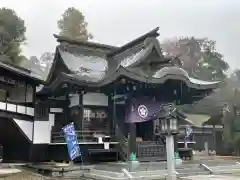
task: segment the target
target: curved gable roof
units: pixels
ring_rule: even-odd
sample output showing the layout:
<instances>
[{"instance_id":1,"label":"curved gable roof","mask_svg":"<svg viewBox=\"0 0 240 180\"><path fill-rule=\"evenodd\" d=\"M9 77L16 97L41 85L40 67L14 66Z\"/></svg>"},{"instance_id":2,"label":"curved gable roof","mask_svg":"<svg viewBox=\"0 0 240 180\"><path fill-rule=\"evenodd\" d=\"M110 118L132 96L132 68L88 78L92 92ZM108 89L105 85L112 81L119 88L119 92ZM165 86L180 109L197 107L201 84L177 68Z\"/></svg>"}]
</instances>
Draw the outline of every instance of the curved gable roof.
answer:
<instances>
[{"instance_id":1,"label":"curved gable roof","mask_svg":"<svg viewBox=\"0 0 240 180\"><path fill-rule=\"evenodd\" d=\"M154 84L161 84L170 79L174 79L184 81L190 88L201 89L213 89L218 87L220 82L208 82L195 79L189 77L187 72L180 67L174 64L173 58L165 58L162 53L158 40L156 38L159 34L157 33L158 27L148 33L119 48L109 48L98 44L86 43L84 41L84 46L87 46L111 49L110 53L106 51L100 53L92 49L88 50L84 47L83 50L79 47L74 46L74 50L68 45L70 44L57 46L55 61L61 61L68 70L65 72L61 72L61 76L58 76L53 84L56 86L62 82L70 81L81 86L101 87L110 83L123 76L136 81ZM148 63L154 63L154 66L157 66L157 70L150 73L154 75L151 75L147 73L138 73L145 71L144 66ZM62 41L70 43L72 41L61 39L60 42ZM57 67L53 66L52 71Z\"/></svg>"}]
</instances>

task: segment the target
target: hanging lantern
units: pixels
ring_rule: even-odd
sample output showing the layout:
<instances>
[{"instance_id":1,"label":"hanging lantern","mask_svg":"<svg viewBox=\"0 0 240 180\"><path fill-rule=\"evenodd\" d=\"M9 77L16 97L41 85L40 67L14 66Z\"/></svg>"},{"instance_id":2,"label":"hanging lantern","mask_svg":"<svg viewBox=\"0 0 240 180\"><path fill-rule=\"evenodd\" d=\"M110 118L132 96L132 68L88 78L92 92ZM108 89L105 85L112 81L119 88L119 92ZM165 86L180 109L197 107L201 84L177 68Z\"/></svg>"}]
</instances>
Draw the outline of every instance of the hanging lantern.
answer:
<instances>
[{"instance_id":1,"label":"hanging lantern","mask_svg":"<svg viewBox=\"0 0 240 180\"><path fill-rule=\"evenodd\" d=\"M175 117L168 117L162 120L161 121L161 133L165 135L173 135L178 133L178 119Z\"/></svg>"},{"instance_id":2,"label":"hanging lantern","mask_svg":"<svg viewBox=\"0 0 240 180\"><path fill-rule=\"evenodd\" d=\"M126 83L126 79L122 78L121 81L122 84L125 84Z\"/></svg>"},{"instance_id":3,"label":"hanging lantern","mask_svg":"<svg viewBox=\"0 0 240 180\"><path fill-rule=\"evenodd\" d=\"M67 84L63 84L62 88L68 88L68 85Z\"/></svg>"},{"instance_id":4,"label":"hanging lantern","mask_svg":"<svg viewBox=\"0 0 240 180\"><path fill-rule=\"evenodd\" d=\"M161 120L161 133L164 135L173 135L178 134L178 119L174 111L176 110L170 103L170 105L163 107L167 113L166 112L166 117Z\"/></svg>"},{"instance_id":5,"label":"hanging lantern","mask_svg":"<svg viewBox=\"0 0 240 180\"><path fill-rule=\"evenodd\" d=\"M175 89L173 92L174 95L177 95L177 91Z\"/></svg>"}]
</instances>

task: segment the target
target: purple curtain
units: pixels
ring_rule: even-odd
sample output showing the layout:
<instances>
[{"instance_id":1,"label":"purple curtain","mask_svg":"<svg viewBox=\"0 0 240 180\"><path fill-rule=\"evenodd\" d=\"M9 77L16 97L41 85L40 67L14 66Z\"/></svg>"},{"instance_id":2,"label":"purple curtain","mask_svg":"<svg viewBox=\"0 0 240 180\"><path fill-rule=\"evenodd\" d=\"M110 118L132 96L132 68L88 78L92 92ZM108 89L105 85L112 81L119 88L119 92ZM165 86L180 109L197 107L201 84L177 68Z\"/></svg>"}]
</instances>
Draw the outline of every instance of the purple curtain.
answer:
<instances>
[{"instance_id":1,"label":"purple curtain","mask_svg":"<svg viewBox=\"0 0 240 180\"><path fill-rule=\"evenodd\" d=\"M128 104L127 108L126 119L126 123L138 123L147 121L154 120L161 116L162 111L160 111L160 107L162 103L163 102L157 101L155 99L147 97L142 97L140 98L135 98L129 99L127 104Z\"/></svg>"}]
</instances>

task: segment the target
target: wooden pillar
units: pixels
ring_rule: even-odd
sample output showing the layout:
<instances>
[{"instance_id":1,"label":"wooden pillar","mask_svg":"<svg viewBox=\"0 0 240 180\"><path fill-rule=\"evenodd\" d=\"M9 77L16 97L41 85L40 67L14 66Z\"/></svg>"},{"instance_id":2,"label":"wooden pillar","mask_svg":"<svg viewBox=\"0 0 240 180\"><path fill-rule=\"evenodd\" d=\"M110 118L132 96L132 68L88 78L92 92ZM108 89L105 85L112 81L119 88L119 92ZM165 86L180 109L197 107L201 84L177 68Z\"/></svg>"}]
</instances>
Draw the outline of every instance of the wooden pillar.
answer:
<instances>
[{"instance_id":1,"label":"wooden pillar","mask_svg":"<svg viewBox=\"0 0 240 180\"><path fill-rule=\"evenodd\" d=\"M82 96L79 92L79 94L74 94L74 95L71 100L73 99L73 98L78 100L77 104L72 105L74 106L69 107L69 115L68 122L73 121L75 125L75 130L78 131L82 131L83 127L83 121L82 123L83 117L83 111L82 100Z\"/></svg>"},{"instance_id":2,"label":"wooden pillar","mask_svg":"<svg viewBox=\"0 0 240 180\"><path fill-rule=\"evenodd\" d=\"M129 140L128 138L129 144L129 155L134 154L136 155L136 149L137 151L136 142L136 124L134 123L129 123Z\"/></svg>"},{"instance_id":3,"label":"wooden pillar","mask_svg":"<svg viewBox=\"0 0 240 180\"><path fill-rule=\"evenodd\" d=\"M7 110L7 106L9 95L9 91L6 91L5 98L5 110Z\"/></svg>"},{"instance_id":4,"label":"wooden pillar","mask_svg":"<svg viewBox=\"0 0 240 180\"><path fill-rule=\"evenodd\" d=\"M65 103L63 111L64 113L64 126L68 124L69 122L68 123L69 117L68 119L69 115L69 103L70 105L69 101L69 97L67 93L65 96L66 105Z\"/></svg>"},{"instance_id":5,"label":"wooden pillar","mask_svg":"<svg viewBox=\"0 0 240 180\"><path fill-rule=\"evenodd\" d=\"M112 102L113 107L112 108L113 117L112 124L113 130L112 128L113 134L115 134L116 122L117 121L116 118L117 118L116 113L116 97L115 99L116 93L116 84L114 84L114 89L113 96L114 98Z\"/></svg>"},{"instance_id":6,"label":"wooden pillar","mask_svg":"<svg viewBox=\"0 0 240 180\"><path fill-rule=\"evenodd\" d=\"M83 94L81 93L79 93L79 108L78 119L76 119L80 122L79 125L79 130L82 131L83 131L84 127L83 128L84 122L84 118L83 120L84 116L84 112L83 99Z\"/></svg>"},{"instance_id":7,"label":"wooden pillar","mask_svg":"<svg viewBox=\"0 0 240 180\"><path fill-rule=\"evenodd\" d=\"M109 122L110 132L113 136L115 132L114 131L115 127L114 126L114 120L116 117L114 116L117 116L113 113L117 113L115 112L117 111L113 112L114 109L113 105L114 107L113 99L112 101L112 97L109 93L108 98L108 116Z\"/></svg>"},{"instance_id":8,"label":"wooden pillar","mask_svg":"<svg viewBox=\"0 0 240 180\"><path fill-rule=\"evenodd\" d=\"M37 109L36 104L36 85L33 85L32 88L32 102L34 110L34 113L32 125L32 144L30 145L29 160L29 161L33 161L34 153L34 133L35 125L34 125L36 114L36 107ZM26 93L25 95L25 101L26 99ZM27 89L27 85L26 88L24 89Z\"/></svg>"},{"instance_id":9,"label":"wooden pillar","mask_svg":"<svg viewBox=\"0 0 240 180\"><path fill-rule=\"evenodd\" d=\"M79 93L79 110L77 118L78 125L79 129L78 130L80 131L79 136L80 134L80 139L83 140L85 139L83 139L84 123L84 113L83 98L83 93Z\"/></svg>"},{"instance_id":10,"label":"wooden pillar","mask_svg":"<svg viewBox=\"0 0 240 180\"><path fill-rule=\"evenodd\" d=\"M217 151L216 150L216 132L215 125L213 125L213 150Z\"/></svg>"},{"instance_id":11,"label":"wooden pillar","mask_svg":"<svg viewBox=\"0 0 240 180\"><path fill-rule=\"evenodd\" d=\"M28 84L29 83L25 82L25 87L24 92L25 90L24 95L25 96L24 99L25 97L24 101L26 104L27 100L27 90L28 86L27 88ZM25 106L25 114L27 114L27 108ZM34 93L33 92L33 94L34 94ZM33 100L33 99L32 98L32 100Z\"/></svg>"},{"instance_id":12,"label":"wooden pillar","mask_svg":"<svg viewBox=\"0 0 240 180\"><path fill-rule=\"evenodd\" d=\"M33 88L32 100L34 111L33 123L32 134L32 142L34 139L34 124L36 113L36 86L35 85L31 88Z\"/></svg>"},{"instance_id":13,"label":"wooden pillar","mask_svg":"<svg viewBox=\"0 0 240 180\"><path fill-rule=\"evenodd\" d=\"M174 152L178 152L178 136L176 134L174 137Z\"/></svg>"}]
</instances>

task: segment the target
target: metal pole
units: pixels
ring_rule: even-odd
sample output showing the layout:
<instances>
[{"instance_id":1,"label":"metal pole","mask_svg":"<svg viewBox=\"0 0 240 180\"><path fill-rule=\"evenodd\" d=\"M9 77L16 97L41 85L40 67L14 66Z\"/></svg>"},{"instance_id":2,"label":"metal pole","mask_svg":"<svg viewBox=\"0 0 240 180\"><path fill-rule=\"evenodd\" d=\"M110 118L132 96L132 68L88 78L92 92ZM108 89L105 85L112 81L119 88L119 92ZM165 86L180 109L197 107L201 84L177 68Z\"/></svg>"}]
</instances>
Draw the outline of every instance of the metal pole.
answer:
<instances>
[{"instance_id":1,"label":"metal pole","mask_svg":"<svg viewBox=\"0 0 240 180\"><path fill-rule=\"evenodd\" d=\"M166 138L166 144L167 160L167 167L168 173L167 180L176 180L175 164L174 149L174 139L173 135L167 135Z\"/></svg>"}]
</instances>

